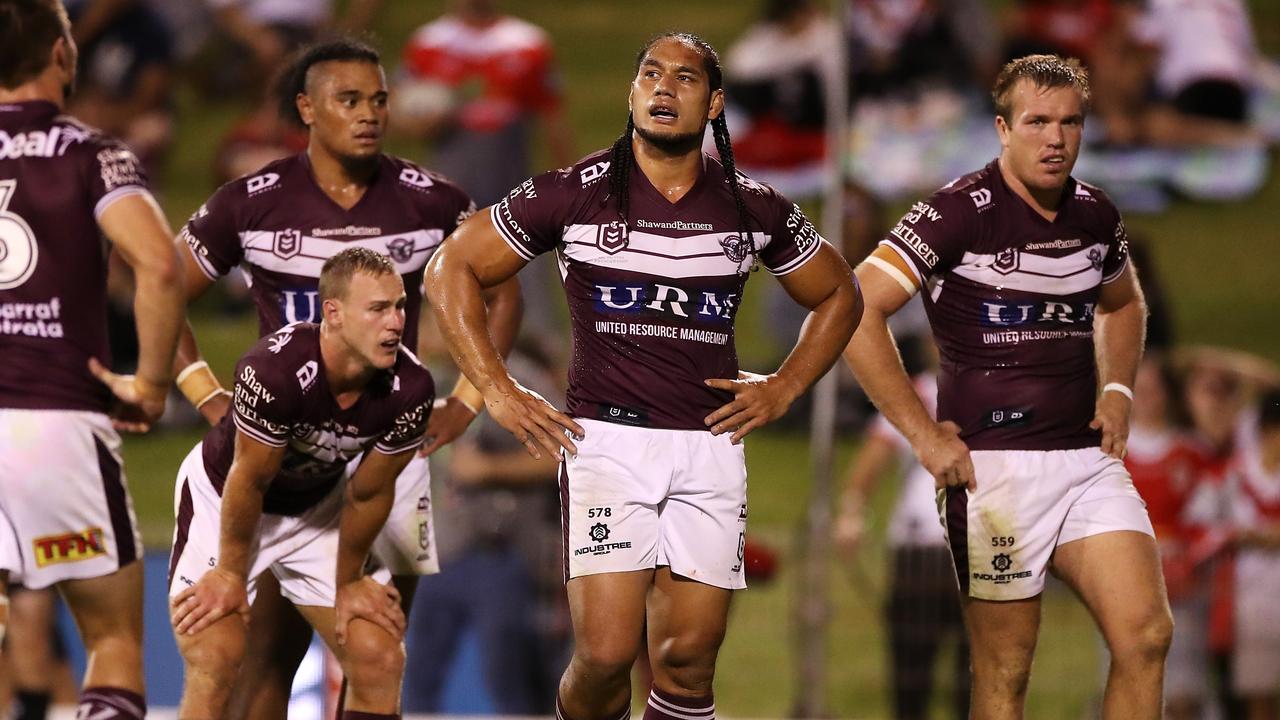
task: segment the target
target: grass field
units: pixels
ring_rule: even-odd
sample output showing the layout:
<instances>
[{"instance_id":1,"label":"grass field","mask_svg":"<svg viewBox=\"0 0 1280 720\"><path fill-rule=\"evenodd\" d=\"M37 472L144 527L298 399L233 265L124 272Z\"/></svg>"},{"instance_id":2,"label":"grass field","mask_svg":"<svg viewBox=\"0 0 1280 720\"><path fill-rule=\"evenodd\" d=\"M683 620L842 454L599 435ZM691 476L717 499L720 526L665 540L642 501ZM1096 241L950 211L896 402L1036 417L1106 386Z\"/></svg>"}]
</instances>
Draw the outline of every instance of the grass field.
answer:
<instances>
[{"instance_id":1,"label":"grass field","mask_svg":"<svg viewBox=\"0 0 1280 720\"><path fill-rule=\"evenodd\" d=\"M1220 343L1280 359L1280 338L1274 317L1280 306L1275 208L1280 205L1280 183L1274 177L1259 196L1237 205L1179 204L1163 215L1130 217L1130 227L1150 237L1172 301L1181 340ZM716 697L723 714L762 717L785 715L794 702L794 651L790 612L798 563L792 550L808 493L806 436L774 432L754 435L748 446L754 535L783 549L783 567L774 584L744 593L736 601L732 628L721 657ZM570 118L581 155L608 142L619 132L633 51L650 34L673 27L699 32L723 50L747 22L755 4L704 0L653 0L643 5L588 0L529 0L506 4L548 29L557 41ZM858 583L848 568L836 568L829 645L830 709L839 716L880 717L887 716L878 591L883 576L878 541L869 547ZM1047 594L1044 627L1032 690L1030 717L1079 718L1098 683L1096 638L1085 613L1061 590ZM180 94L180 137L168 169L164 203L175 228L209 195L214 141L242 107L236 103L198 100L185 88ZM200 437L194 430L127 439L125 450L131 484L147 542L154 547L167 547L171 531L173 476L184 454ZM227 320L203 305L193 310L193 321L210 362L225 378L239 353L251 343L256 323L250 318ZM379 39L391 67L408 32L443 9L441 0L389 0L379 23ZM743 358L753 370L774 354L761 337L758 288L749 298L738 326ZM1252 0L1264 46L1274 52L1280 45L1280 7L1269 0ZM414 158L422 155L414 146L402 143L392 148ZM848 438L841 443L842 458L853 452ZM886 508L890 489L876 503ZM753 283L769 283L762 272Z\"/></svg>"}]
</instances>

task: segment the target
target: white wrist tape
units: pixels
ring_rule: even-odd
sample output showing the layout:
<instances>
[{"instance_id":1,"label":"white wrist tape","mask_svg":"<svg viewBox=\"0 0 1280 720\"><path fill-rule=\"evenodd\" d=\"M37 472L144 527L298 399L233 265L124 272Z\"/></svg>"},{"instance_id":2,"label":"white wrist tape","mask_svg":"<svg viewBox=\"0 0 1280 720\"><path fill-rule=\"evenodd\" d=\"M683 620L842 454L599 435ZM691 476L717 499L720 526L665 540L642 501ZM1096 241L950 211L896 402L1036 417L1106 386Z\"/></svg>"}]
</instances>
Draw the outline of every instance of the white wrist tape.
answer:
<instances>
[{"instance_id":1,"label":"white wrist tape","mask_svg":"<svg viewBox=\"0 0 1280 720\"><path fill-rule=\"evenodd\" d=\"M1117 382L1111 382L1103 386L1102 393L1110 391L1118 392L1128 398L1132 402L1134 398L1133 392L1129 387Z\"/></svg>"}]
</instances>

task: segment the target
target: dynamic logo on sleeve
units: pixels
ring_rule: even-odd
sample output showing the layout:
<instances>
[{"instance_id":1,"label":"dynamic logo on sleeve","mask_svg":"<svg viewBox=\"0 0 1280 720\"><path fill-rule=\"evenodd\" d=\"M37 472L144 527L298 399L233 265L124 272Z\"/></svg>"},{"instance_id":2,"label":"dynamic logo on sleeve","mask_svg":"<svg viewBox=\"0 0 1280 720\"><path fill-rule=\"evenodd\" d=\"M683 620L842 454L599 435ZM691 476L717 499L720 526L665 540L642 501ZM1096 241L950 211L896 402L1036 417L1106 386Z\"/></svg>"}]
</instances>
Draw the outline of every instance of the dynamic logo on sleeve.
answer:
<instances>
[{"instance_id":1,"label":"dynamic logo on sleeve","mask_svg":"<svg viewBox=\"0 0 1280 720\"><path fill-rule=\"evenodd\" d=\"M90 528L83 531L37 538L32 542L37 568L60 563L82 561L107 554L105 548L102 528Z\"/></svg>"}]
</instances>

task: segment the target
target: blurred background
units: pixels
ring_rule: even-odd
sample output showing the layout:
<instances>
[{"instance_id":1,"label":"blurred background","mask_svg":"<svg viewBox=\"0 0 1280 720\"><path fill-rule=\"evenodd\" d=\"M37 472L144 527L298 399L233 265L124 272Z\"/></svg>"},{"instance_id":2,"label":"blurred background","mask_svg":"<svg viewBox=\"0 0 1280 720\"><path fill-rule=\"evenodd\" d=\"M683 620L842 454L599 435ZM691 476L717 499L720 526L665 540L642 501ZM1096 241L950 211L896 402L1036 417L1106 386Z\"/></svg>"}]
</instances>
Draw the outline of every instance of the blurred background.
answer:
<instances>
[{"instance_id":1,"label":"blurred background","mask_svg":"<svg viewBox=\"0 0 1280 720\"><path fill-rule=\"evenodd\" d=\"M392 131L386 149L458 179L484 206L531 174L564 165L612 142L622 130L635 51L654 33L675 28L701 34L721 51L738 167L796 199L856 264L913 201L998 154L987 87L1006 58L1049 50L1082 57L1093 72L1095 106L1075 176L1104 187L1124 210L1153 313L1150 342L1156 359L1146 396L1166 402L1149 413L1153 438L1171 434L1195 457L1186 473L1155 469L1151 485L1172 498L1165 570L1185 580L1188 612L1204 624L1185 685L1185 717L1231 717L1244 710L1230 690L1231 635L1211 609L1232 605L1233 553L1246 546L1211 541L1243 522L1231 508L1230 473L1262 456L1276 433L1256 409L1278 376L1280 298L1280 182L1274 169L1280 121L1280 4L1272 0L855 0L845 2L658 0L636 3L578 0L84 0L70 3L82 56L81 89L70 111L124 139L144 158L175 232L220 184L306 146L305 133L282 120L268 91L273 72L296 43L342 30L364 36L381 51L392 89ZM963 681L963 650L955 643L954 582L923 547L941 538L937 526L905 525L897 505L912 464L841 368L831 471L817 454L817 473L835 482L810 483L815 433L808 401L747 443L751 506L750 589L737 597L716 680L717 705L724 716L952 717ZM408 633L407 712L546 714L571 639L558 576L559 534L554 477L543 468L518 467L500 430L477 421L465 440L433 460L435 508L446 573L421 591ZM204 433L198 418L177 395L164 428L124 443L130 485L148 548L148 670L152 706L176 705L181 672L163 608L163 574L172 532L174 475L183 456ZM1105 675L1105 652L1087 614L1062 586L1050 584L1028 706L1029 718L1090 718ZM522 277L529 305L515 371L550 397L561 395L568 344L562 296L552 267L537 262ZM791 347L802 318L765 273L749 285L736 328L743 368L768 373ZM255 339L256 321L243 286L224 282L191 309L192 324L211 365L228 386L235 360ZM329 678L318 655L300 675L296 718L319 717ZM907 312L897 328L911 367L927 378L930 342L921 317ZM78 673L76 647L46 645L54 678ZM128 339L130 282L122 275L113 284L119 338ZM423 349L445 388L455 373L429 327ZM508 697L513 684L528 688L536 707ZM485 601L455 591L482 582ZM132 351L124 341L115 349L124 368Z\"/></svg>"}]
</instances>

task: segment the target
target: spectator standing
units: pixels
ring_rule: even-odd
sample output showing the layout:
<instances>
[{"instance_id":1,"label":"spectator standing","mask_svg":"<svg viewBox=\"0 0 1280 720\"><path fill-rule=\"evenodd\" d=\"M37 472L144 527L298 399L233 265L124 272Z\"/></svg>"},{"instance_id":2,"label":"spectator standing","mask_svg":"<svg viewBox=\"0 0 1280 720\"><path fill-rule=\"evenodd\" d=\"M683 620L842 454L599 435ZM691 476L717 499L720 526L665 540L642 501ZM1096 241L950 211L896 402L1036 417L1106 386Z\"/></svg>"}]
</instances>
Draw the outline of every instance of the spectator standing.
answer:
<instances>
[{"instance_id":1,"label":"spectator standing","mask_svg":"<svg viewBox=\"0 0 1280 720\"><path fill-rule=\"evenodd\" d=\"M960 599L945 535L937 516L933 476L915 458L908 441L881 415L876 415L868 429L866 439L848 475L840 512L835 525L835 540L847 562L852 562L868 526L867 507L879 479L894 464L901 482L887 532L893 582L884 606L889 636L894 718L904 719L927 718L933 693L934 661L947 638L956 640L951 704L954 718L967 718L970 698L969 650L963 624ZM935 370L916 374L913 385L931 414L936 410L937 382Z\"/></svg>"},{"instance_id":2,"label":"spectator standing","mask_svg":"<svg viewBox=\"0 0 1280 720\"><path fill-rule=\"evenodd\" d=\"M478 428L455 443L443 492L438 498L441 574L422 577L414 600L418 606L408 637L408 663L413 669L413 682L406 686L406 711L442 713L445 682L465 631L471 628L478 637L485 684L498 714L548 715L554 712L555 689L569 656L568 610L562 593L561 533L554 458L535 459L501 426L486 415L477 422ZM556 403L564 396L547 356L527 343L508 358L508 365L522 384Z\"/></svg>"}]
</instances>

